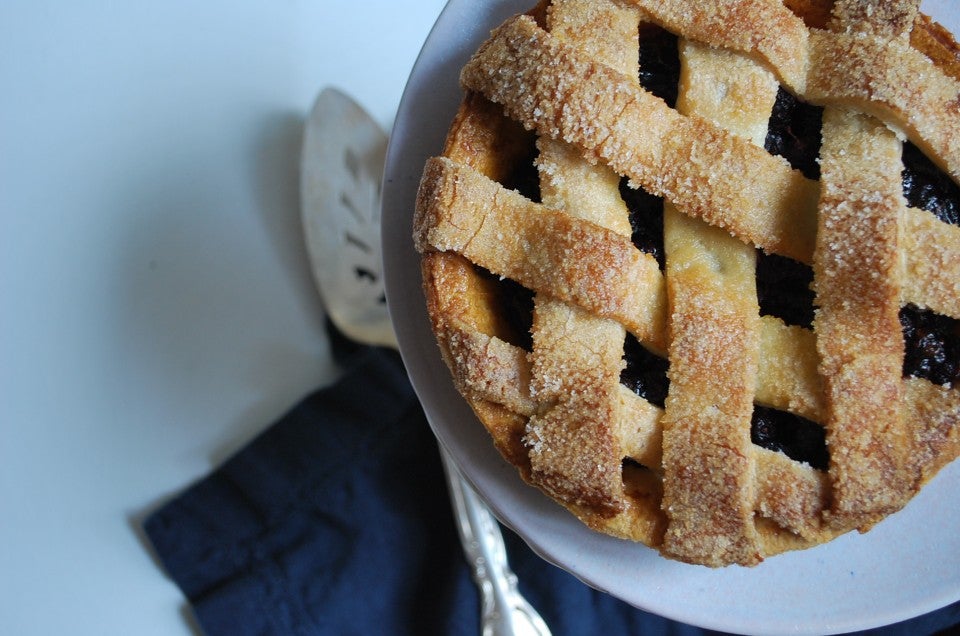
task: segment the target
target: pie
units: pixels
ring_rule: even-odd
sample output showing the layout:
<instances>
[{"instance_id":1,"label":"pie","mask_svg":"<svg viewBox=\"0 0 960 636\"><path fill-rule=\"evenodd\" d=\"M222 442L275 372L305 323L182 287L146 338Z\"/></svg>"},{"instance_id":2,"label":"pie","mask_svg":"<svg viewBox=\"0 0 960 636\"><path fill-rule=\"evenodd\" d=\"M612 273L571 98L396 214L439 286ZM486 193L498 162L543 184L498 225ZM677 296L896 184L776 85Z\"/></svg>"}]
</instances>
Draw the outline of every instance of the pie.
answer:
<instances>
[{"instance_id":1,"label":"pie","mask_svg":"<svg viewBox=\"0 0 960 636\"><path fill-rule=\"evenodd\" d=\"M433 331L452 378L501 453L523 477L597 531L647 544L671 559L708 566L753 565L774 554L815 546L852 530L865 531L902 507L960 450L960 308L960 48L946 30L918 11L919 0L553 0L499 25L461 71L463 98L441 155L426 162L418 195L412 236L421 258L425 296Z\"/></svg>"}]
</instances>

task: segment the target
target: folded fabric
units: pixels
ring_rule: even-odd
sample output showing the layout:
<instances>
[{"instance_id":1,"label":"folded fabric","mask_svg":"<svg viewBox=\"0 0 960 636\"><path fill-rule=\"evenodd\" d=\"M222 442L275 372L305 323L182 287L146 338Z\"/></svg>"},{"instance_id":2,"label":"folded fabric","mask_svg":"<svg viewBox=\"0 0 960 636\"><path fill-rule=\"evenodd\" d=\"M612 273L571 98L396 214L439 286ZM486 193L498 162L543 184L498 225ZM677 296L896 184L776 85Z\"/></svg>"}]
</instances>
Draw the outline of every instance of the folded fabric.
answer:
<instances>
[{"instance_id":1,"label":"folded fabric","mask_svg":"<svg viewBox=\"0 0 960 636\"><path fill-rule=\"evenodd\" d=\"M338 383L311 394L216 471L146 519L144 527L162 564L187 598L199 623L208 636L391 634L479 634L479 598L457 538L436 444L396 352L360 346L346 353L345 371ZM508 554L523 593L540 612L555 635L621 634L686 635L714 633L643 612L588 586L536 556L519 538L505 529ZM870 634L931 634L960 622L960 603L936 612Z\"/></svg>"}]
</instances>

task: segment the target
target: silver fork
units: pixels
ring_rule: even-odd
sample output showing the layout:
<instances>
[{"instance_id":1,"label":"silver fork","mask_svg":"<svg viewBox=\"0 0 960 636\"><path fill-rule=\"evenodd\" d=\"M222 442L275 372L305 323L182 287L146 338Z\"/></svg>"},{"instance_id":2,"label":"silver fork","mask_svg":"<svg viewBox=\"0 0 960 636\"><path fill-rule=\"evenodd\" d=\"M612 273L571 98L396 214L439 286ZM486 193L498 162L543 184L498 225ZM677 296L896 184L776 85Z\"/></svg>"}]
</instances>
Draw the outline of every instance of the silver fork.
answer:
<instances>
[{"instance_id":1,"label":"silver fork","mask_svg":"<svg viewBox=\"0 0 960 636\"><path fill-rule=\"evenodd\" d=\"M387 138L383 131L357 103L336 89L328 88L319 93L308 120L303 141L301 169L301 214L314 278L331 321L347 336L362 343L397 347L384 298L380 240L380 191ZM545 622L518 590L517 578L510 568L502 534L492 513L464 478L448 453L441 447L441 454L460 539L482 599L481 631L486 636L550 636Z\"/></svg>"}]
</instances>

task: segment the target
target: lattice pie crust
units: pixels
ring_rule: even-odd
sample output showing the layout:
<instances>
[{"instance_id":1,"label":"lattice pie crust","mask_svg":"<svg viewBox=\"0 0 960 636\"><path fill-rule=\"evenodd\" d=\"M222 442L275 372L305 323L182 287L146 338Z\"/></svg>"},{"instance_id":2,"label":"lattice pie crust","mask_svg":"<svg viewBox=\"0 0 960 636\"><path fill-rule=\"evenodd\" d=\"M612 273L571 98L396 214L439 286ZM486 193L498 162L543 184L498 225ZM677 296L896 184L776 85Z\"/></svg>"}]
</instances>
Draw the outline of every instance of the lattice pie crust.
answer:
<instances>
[{"instance_id":1,"label":"lattice pie crust","mask_svg":"<svg viewBox=\"0 0 960 636\"><path fill-rule=\"evenodd\" d=\"M531 482L596 530L645 543L671 558L711 566L756 564L769 555L818 544L854 528L863 531L900 508L944 465L960 454L960 393L948 384L905 373L901 307L911 305L950 319L960 318L960 228L906 202L902 185L903 147L907 139L953 182L960 180L960 95L956 45L947 32L918 12L918 2L875 0L783 3L778 0L554 0L499 26L461 72L465 96L442 153L425 167L417 203L413 237L422 256L425 294L434 332L456 384L505 456ZM763 147L772 110L780 90L823 109L817 178L811 178ZM812 267L815 313L811 325L799 326L760 312L756 276L758 254L776 254ZM751 419L757 405L801 416L822 428L830 461L821 469L751 441ZM680 76L675 107L641 87L638 49L650 24L678 36ZM669 360L669 389L661 405L653 404L621 384L626 338L634 338L649 354ZM663 200L663 263L634 244L622 182ZM534 292L530 345L524 346L504 316L502 278ZM534 201L508 186L519 161L536 165L540 200Z\"/></svg>"}]
</instances>

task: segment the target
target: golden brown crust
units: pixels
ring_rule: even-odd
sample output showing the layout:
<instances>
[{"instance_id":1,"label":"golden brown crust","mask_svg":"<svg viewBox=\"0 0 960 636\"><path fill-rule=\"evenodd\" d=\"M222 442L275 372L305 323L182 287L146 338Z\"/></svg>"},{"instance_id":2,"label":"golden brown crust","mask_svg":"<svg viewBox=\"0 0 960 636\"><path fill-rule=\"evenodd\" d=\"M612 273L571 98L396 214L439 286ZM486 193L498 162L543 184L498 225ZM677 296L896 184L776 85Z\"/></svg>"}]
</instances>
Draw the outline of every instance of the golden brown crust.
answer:
<instances>
[{"instance_id":1,"label":"golden brown crust","mask_svg":"<svg viewBox=\"0 0 960 636\"><path fill-rule=\"evenodd\" d=\"M669 369L670 388L662 421L663 431L664 509L669 520L662 550L678 559L710 565L755 564L763 558L754 521L756 460L750 433L761 341L759 311L755 279L755 250L725 232L681 213L668 202L664 207L665 273L670 316ZM771 74L744 56L685 41L680 47L681 71L677 111L686 115L695 114L754 143L762 143L779 86Z\"/></svg>"},{"instance_id":2,"label":"golden brown crust","mask_svg":"<svg viewBox=\"0 0 960 636\"><path fill-rule=\"evenodd\" d=\"M674 33L681 33L689 39L716 47L756 56L770 65L788 85L802 84L808 61L803 57L808 47L808 33L803 21L778 0L715 0L711 2L692 3L681 0L631 0L646 13L646 17Z\"/></svg>"},{"instance_id":3,"label":"golden brown crust","mask_svg":"<svg viewBox=\"0 0 960 636\"><path fill-rule=\"evenodd\" d=\"M824 112L821 164L821 194L818 235L814 264L817 313L814 325L820 357L820 374L825 380L826 402L825 426L831 454L835 493L832 512L837 519L861 514L865 520L881 517L904 505L917 483L903 470L910 452L899 407L904 347L899 315L900 287L899 222L905 208L901 182L901 144L883 124L869 116L829 108ZM875 449L877 439L884 439L886 446Z\"/></svg>"},{"instance_id":4,"label":"golden brown crust","mask_svg":"<svg viewBox=\"0 0 960 636\"><path fill-rule=\"evenodd\" d=\"M806 261L812 252L814 232L813 215L802 211L816 208L817 187L779 157L768 155L762 148L697 116L683 117L654 96L636 87L631 79L580 55L577 50L549 36L523 15L504 23L464 69L460 79L467 87L484 93L490 100L503 104L506 114L541 134L576 144L590 161L601 161L653 194L670 200L684 213L696 216L766 250ZM563 104L554 104L554 95L565 95ZM499 69L495 75L487 71L491 68Z\"/></svg>"},{"instance_id":5,"label":"golden brown crust","mask_svg":"<svg viewBox=\"0 0 960 636\"><path fill-rule=\"evenodd\" d=\"M858 33L883 39L904 38L909 42L909 36L918 14L920 0L901 0L893 3L888 0L836 0L833 8L830 28L835 31L850 33Z\"/></svg>"},{"instance_id":6,"label":"golden brown crust","mask_svg":"<svg viewBox=\"0 0 960 636\"><path fill-rule=\"evenodd\" d=\"M901 293L903 302L930 308L939 313L953 317L960 317L960 279L956 274L960 269L960 227L946 224L927 211L912 208L907 210L903 220L902 237L903 276Z\"/></svg>"},{"instance_id":7,"label":"golden brown crust","mask_svg":"<svg viewBox=\"0 0 960 636\"><path fill-rule=\"evenodd\" d=\"M881 35L894 27L888 23L882 29L853 29L860 32L811 30L778 0L722 0L694 5L684 0L633 0L655 22L698 41L756 56L765 62L794 93L813 103L843 106L878 116L887 123L903 131L955 179L960 179L960 128L957 99L960 88L956 80L933 65L929 58L898 39L890 39ZM879 18L888 18L891 13L909 14L910 2L885 2L888 7ZM896 4L907 9L888 9Z\"/></svg>"},{"instance_id":8,"label":"golden brown crust","mask_svg":"<svg viewBox=\"0 0 960 636\"><path fill-rule=\"evenodd\" d=\"M882 158L875 176L826 144L823 183L810 181L761 149L762 123L741 117L767 108L756 80L741 92L735 82L713 91L708 80L714 53L684 52L688 64L706 64L700 79L683 84L677 111L636 86L633 57L620 50L631 5L659 24L712 44L733 48L806 99L858 109L904 132L956 178L955 114L939 114L958 74L957 45L910 2L876 4L870 21L863 2L819 0L723 0L707 5L679 0L633 0L625 4L566 0L498 28L462 73L467 95L448 136L443 158L429 161L418 197L415 240L423 255L424 287L433 329L454 379L508 462L593 529L660 548L667 556L704 564L753 563L766 556L821 543L855 527L865 528L892 511L960 452L960 391L901 376L902 345L896 315L905 301L960 318L960 231L919 210L906 209L895 187L894 136L864 116L835 115L837 145L860 143ZM818 297L817 333L756 314L756 297L741 287L754 245L815 265ZM828 474L749 443L749 419L754 402L790 411L826 426L832 466ZM681 232L667 231L667 272L632 245L614 187L620 174L677 207ZM652 405L617 383L624 328L655 353L671 353L671 387L665 410ZM497 316L496 276L506 276L536 291L533 351L523 351L511 326ZM500 185L533 151L536 137L542 201L535 203ZM914 96L916 78L878 73L879 66L896 64L928 75L936 63L930 94ZM852 267L836 241L858 236L851 249L872 256L869 268ZM839 50L858 60L826 73L815 61ZM857 67L870 69L879 102L870 101ZM684 260L682 244L696 239L711 247ZM851 200L862 214L844 214ZM885 192L878 200L858 193ZM494 274L481 276L473 262Z\"/></svg>"},{"instance_id":9,"label":"golden brown crust","mask_svg":"<svg viewBox=\"0 0 960 636\"><path fill-rule=\"evenodd\" d=\"M784 5L797 16L803 20L805 25L809 28L826 28L832 17L833 0L784 0Z\"/></svg>"},{"instance_id":10,"label":"golden brown crust","mask_svg":"<svg viewBox=\"0 0 960 636\"><path fill-rule=\"evenodd\" d=\"M434 158L427 164L419 193L414 230L417 249L456 252L497 275L512 279L531 289L543 290L553 297L585 307L596 315L616 320L643 339L654 340L662 325L662 302L657 265L653 258L637 250L629 238L590 222L578 220L558 210L533 203L516 192L507 190L464 165L457 164L446 158ZM488 202L482 210L476 210L475 199Z\"/></svg>"},{"instance_id":11,"label":"golden brown crust","mask_svg":"<svg viewBox=\"0 0 960 636\"><path fill-rule=\"evenodd\" d=\"M960 51L952 35L941 25L935 22L924 14L920 14L910 36L911 46L925 55L940 69L947 75L955 79L960 79Z\"/></svg>"},{"instance_id":12,"label":"golden brown crust","mask_svg":"<svg viewBox=\"0 0 960 636\"><path fill-rule=\"evenodd\" d=\"M854 525L864 528L902 507L918 488L917 475L911 473L908 462L914 452L903 415L901 373L905 348L898 314L901 295L900 226L906 207L902 189L902 147L895 134L874 117L828 107L823 116L818 239L814 262L817 314L814 324L826 399L825 425L830 452L833 499L829 513L830 523L843 527ZM917 2L884 3L837 0L831 30L862 40L878 43L907 38L918 11Z\"/></svg>"},{"instance_id":13,"label":"golden brown crust","mask_svg":"<svg viewBox=\"0 0 960 636\"><path fill-rule=\"evenodd\" d=\"M542 408L529 420L526 440L529 445L533 482L555 497L576 505L590 506L600 514L614 514L623 508L624 490L621 474L622 451L616 433L616 423L622 419L619 385L625 330L617 321L591 314L542 288L537 288L531 333L533 341L531 360L534 394ZM539 138L537 162L541 197L544 206L561 211L567 217L587 220L628 239L631 232L628 211L619 194L619 176L605 166L587 163L576 150L559 140ZM588 54L628 74L637 75L637 15L635 10L603 6L589 0L557 0L548 7L545 24L557 38L570 40Z\"/></svg>"}]
</instances>

